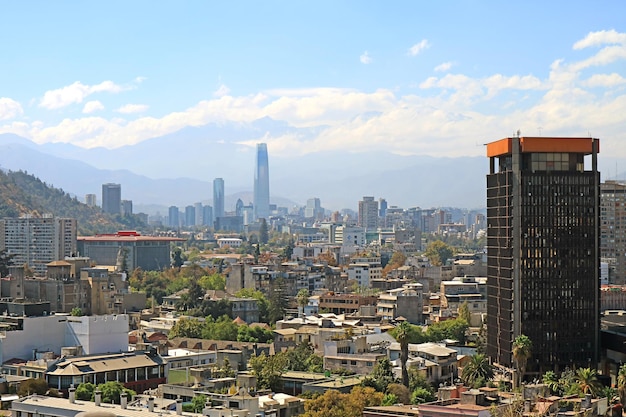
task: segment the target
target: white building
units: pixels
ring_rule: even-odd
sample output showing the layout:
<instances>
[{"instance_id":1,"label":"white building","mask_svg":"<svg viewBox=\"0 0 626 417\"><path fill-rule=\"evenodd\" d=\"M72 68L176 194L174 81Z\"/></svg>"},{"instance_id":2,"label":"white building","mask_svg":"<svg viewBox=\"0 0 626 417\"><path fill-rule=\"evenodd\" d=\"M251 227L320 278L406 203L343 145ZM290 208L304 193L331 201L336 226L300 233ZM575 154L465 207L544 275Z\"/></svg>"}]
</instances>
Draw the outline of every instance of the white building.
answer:
<instances>
[{"instance_id":1,"label":"white building","mask_svg":"<svg viewBox=\"0 0 626 417\"><path fill-rule=\"evenodd\" d=\"M369 288L371 280L378 279L382 279L382 267L380 258L375 257L373 258L354 258L348 266L347 272L348 274L348 280L353 280L357 282L359 286Z\"/></svg>"},{"instance_id":2,"label":"white building","mask_svg":"<svg viewBox=\"0 0 626 417\"><path fill-rule=\"evenodd\" d=\"M10 318L12 320L21 322L21 330L7 330L0 333L0 363L15 358L30 360L35 359L36 353L52 352L57 356L61 355L61 348L81 346L83 354L87 355L97 353L128 351L128 342L129 320L128 315L119 315L87 316L79 317L60 315L54 315L38 317L24 317Z\"/></svg>"}]
</instances>

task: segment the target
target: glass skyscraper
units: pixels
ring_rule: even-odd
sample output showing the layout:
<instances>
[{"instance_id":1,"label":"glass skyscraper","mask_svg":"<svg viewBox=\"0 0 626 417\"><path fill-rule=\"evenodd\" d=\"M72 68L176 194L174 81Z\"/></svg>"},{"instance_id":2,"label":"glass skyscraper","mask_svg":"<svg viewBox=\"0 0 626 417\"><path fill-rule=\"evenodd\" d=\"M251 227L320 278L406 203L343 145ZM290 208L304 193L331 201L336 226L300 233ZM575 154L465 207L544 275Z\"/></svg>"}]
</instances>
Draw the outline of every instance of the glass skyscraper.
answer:
<instances>
[{"instance_id":1,"label":"glass skyscraper","mask_svg":"<svg viewBox=\"0 0 626 417\"><path fill-rule=\"evenodd\" d=\"M225 213L224 208L224 180L221 178L215 178L213 182L213 210L214 218L224 217Z\"/></svg>"},{"instance_id":2,"label":"glass skyscraper","mask_svg":"<svg viewBox=\"0 0 626 417\"><path fill-rule=\"evenodd\" d=\"M265 218L266 220L269 216L270 197L269 184L269 171L267 145L264 143L257 144L255 176L254 183L254 213L256 219Z\"/></svg>"}]
</instances>

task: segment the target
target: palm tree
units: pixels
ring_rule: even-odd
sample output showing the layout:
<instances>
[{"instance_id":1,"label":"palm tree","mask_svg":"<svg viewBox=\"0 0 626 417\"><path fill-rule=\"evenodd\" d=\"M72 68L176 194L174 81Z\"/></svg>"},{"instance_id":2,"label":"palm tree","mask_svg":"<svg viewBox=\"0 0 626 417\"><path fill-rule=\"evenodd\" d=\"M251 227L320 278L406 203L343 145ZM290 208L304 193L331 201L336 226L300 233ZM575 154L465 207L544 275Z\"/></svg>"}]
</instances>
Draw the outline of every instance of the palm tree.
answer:
<instances>
[{"instance_id":1,"label":"palm tree","mask_svg":"<svg viewBox=\"0 0 626 417\"><path fill-rule=\"evenodd\" d=\"M576 382L578 385L581 392L585 394L590 394L595 397L599 393L601 389L601 385L598 379L598 375L596 369L586 368L578 368L576 371Z\"/></svg>"},{"instance_id":2,"label":"palm tree","mask_svg":"<svg viewBox=\"0 0 626 417\"><path fill-rule=\"evenodd\" d=\"M408 388L409 386L409 378L408 371L406 365L408 358L408 347L411 328L409 322L402 322L397 328L396 336L396 340L400 343L401 351L400 356L402 375L402 384Z\"/></svg>"},{"instance_id":3,"label":"palm tree","mask_svg":"<svg viewBox=\"0 0 626 417\"><path fill-rule=\"evenodd\" d=\"M513 343L513 356L516 363L517 368L519 372L519 380L520 384L523 379L526 370L527 360L531 357L532 353L532 341L525 334L521 334L516 337Z\"/></svg>"},{"instance_id":4,"label":"palm tree","mask_svg":"<svg viewBox=\"0 0 626 417\"><path fill-rule=\"evenodd\" d=\"M494 374L493 368L485 354L476 354L470 357L470 360L463 369L461 377L465 384L469 386L474 386L478 382L485 382L493 378Z\"/></svg>"},{"instance_id":5,"label":"palm tree","mask_svg":"<svg viewBox=\"0 0 626 417\"><path fill-rule=\"evenodd\" d=\"M619 369L618 373L617 384L618 394L620 398L620 403L625 406L626 396L626 364L623 364Z\"/></svg>"},{"instance_id":6,"label":"palm tree","mask_svg":"<svg viewBox=\"0 0 626 417\"><path fill-rule=\"evenodd\" d=\"M304 315L305 308L308 304L309 300L309 293L308 289L300 289L296 296L298 306L301 308L301 313L303 318L305 314Z\"/></svg>"}]
</instances>

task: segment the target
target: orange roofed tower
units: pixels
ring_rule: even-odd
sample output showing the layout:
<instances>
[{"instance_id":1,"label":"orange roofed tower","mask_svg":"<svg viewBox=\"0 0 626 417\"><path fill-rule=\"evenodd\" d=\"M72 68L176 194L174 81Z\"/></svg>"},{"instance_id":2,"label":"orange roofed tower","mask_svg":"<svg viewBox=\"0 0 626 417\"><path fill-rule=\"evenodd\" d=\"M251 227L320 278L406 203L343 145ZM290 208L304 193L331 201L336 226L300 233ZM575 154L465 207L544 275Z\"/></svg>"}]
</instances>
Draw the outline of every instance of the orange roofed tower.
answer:
<instances>
[{"instance_id":1,"label":"orange roofed tower","mask_svg":"<svg viewBox=\"0 0 626 417\"><path fill-rule=\"evenodd\" d=\"M574 137L510 137L487 144L487 155L490 161L490 170L487 176L487 230L488 284L487 353L495 363L513 367L513 342L520 333L527 336L533 341L532 356L528 361L527 370L536 377L548 370L562 371L565 367L595 366L599 357L599 189L600 174L597 169L598 139Z\"/></svg>"}]
</instances>

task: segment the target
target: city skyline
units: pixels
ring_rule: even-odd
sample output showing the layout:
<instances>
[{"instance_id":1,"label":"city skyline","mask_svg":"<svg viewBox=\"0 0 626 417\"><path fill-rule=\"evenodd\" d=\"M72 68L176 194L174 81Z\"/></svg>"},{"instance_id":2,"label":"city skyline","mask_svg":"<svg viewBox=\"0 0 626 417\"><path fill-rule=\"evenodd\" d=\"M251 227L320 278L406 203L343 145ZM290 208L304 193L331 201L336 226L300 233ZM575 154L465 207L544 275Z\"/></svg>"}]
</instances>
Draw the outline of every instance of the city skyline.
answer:
<instances>
[{"instance_id":1,"label":"city skyline","mask_svg":"<svg viewBox=\"0 0 626 417\"><path fill-rule=\"evenodd\" d=\"M273 159L326 151L387 151L400 155L481 156L485 141L512 135L519 128L524 135L603 137L603 151L612 156L626 157L623 127L626 121L624 61L626 57L626 31L622 18L626 5L616 1L597 3L577 1L566 4L531 2L521 4L489 3L447 5L400 2L393 8L373 2L312 3L248 5L249 12L243 17L234 4L192 2L174 5L133 2L63 6L39 2L35 14L27 4L5 4L0 34L9 40L22 33L31 34L3 46L3 66L0 70L0 133L15 133L39 143L65 143L85 147L115 148L209 123L250 123L268 118L278 122L253 139L226 138L242 152L252 153L257 142L266 142ZM531 26L522 35L510 27Z\"/></svg>"}]
</instances>

